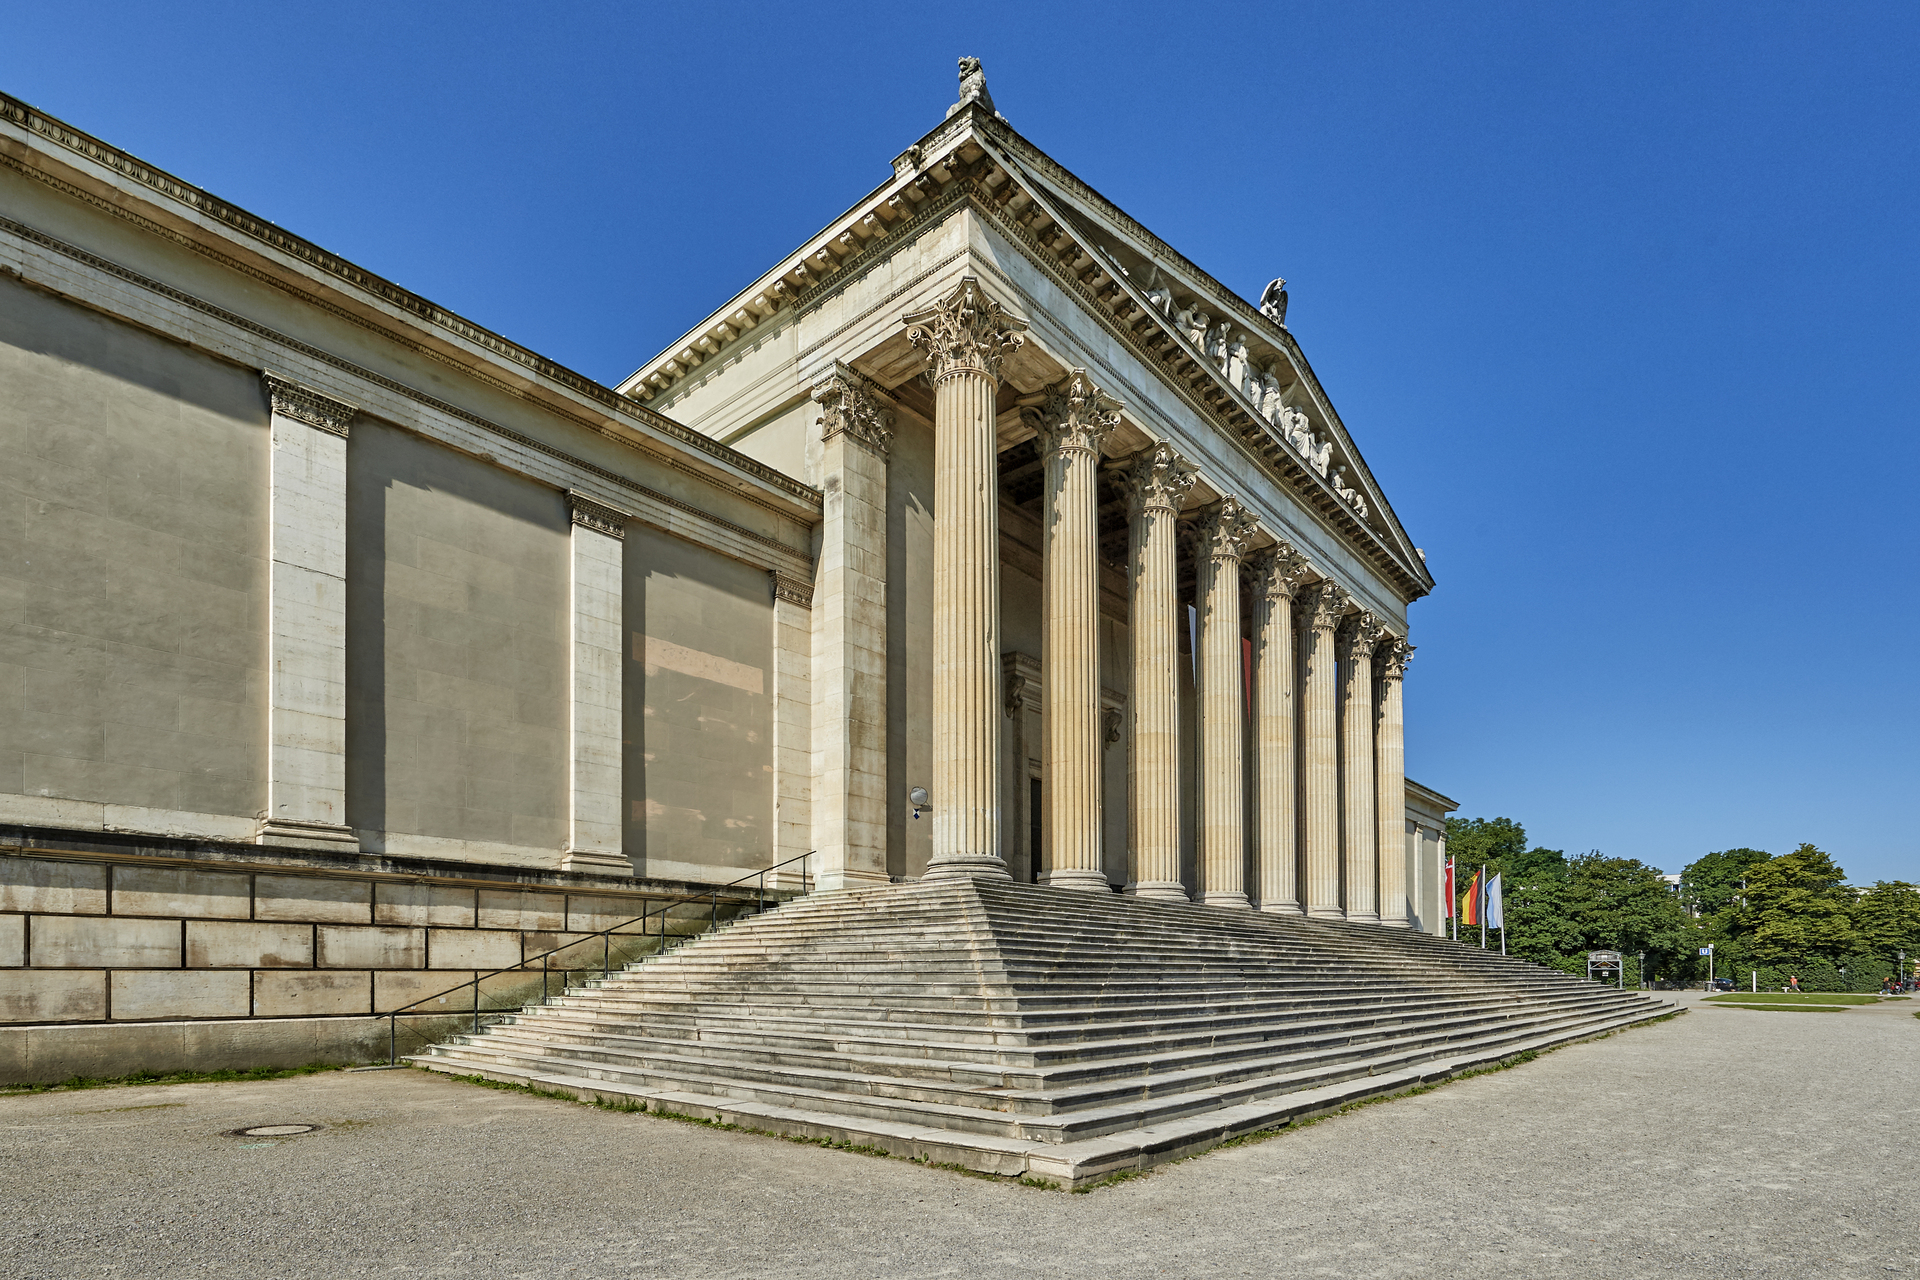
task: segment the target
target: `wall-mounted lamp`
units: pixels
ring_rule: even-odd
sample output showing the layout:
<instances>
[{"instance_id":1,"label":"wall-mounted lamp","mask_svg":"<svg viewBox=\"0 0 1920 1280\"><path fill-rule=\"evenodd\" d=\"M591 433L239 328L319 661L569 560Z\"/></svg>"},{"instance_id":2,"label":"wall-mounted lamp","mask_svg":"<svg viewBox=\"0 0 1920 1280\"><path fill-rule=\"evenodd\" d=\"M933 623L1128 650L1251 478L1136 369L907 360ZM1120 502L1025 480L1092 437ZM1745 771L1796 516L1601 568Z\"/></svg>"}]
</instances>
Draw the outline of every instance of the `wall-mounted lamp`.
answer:
<instances>
[{"instance_id":1,"label":"wall-mounted lamp","mask_svg":"<svg viewBox=\"0 0 1920 1280\"><path fill-rule=\"evenodd\" d=\"M922 812L930 809L928 792L924 787L916 786L910 789L907 797L913 810L912 816L916 820L920 817Z\"/></svg>"}]
</instances>

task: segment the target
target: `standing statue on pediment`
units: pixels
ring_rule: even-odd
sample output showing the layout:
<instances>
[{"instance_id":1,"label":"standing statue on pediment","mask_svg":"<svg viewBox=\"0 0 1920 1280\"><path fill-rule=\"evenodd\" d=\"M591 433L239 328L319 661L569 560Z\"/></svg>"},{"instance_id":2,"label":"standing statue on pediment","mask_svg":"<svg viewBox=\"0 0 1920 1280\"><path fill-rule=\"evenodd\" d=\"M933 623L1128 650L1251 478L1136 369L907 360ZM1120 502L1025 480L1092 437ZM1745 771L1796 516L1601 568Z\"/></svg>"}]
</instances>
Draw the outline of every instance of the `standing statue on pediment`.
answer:
<instances>
[{"instance_id":1,"label":"standing statue on pediment","mask_svg":"<svg viewBox=\"0 0 1920 1280\"><path fill-rule=\"evenodd\" d=\"M1190 307L1179 312L1175 319L1175 324L1197 349L1204 351L1207 331L1210 323L1210 318L1206 313Z\"/></svg>"},{"instance_id":2,"label":"standing statue on pediment","mask_svg":"<svg viewBox=\"0 0 1920 1280\"><path fill-rule=\"evenodd\" d=\"M1258 306L1261 313L1283 328L1286 326L1286 317L1288 302L1288 295L1285 288L1286 282L1284 278L1276 278L1265 287Z\"/></svg>"},{"instance_id":3,"label":"standing statue on pediment","mask_svg":"<svg viewBox=\"0 0 1920 1280\"><path fill-rule=\"evenodd\" d=\"M1278 427L1282 424L1282 388L1278 377L1269 369L1258 374L1259 392L1256 402L1259 406L1261 415Z\"/></svg>"},{"instance_id":4,"label":"standing statue on pediment","mask_svg":"<svg viewBox=\"0 0 1920 1280\"><path fill-rule=\"evenodd\" d=\"M1205 347L1206 355L1224 375L1227 367L1230 324L1223 321L1221 325L1208 336Z\"/></svg>"},{"instance_id":5,"label":"standing statue on pediment","mask_svg":"<svg viewBox=\"0 0 1920 1280\"><path fill-rule=\"evenodd\" d=\"M1258 382L1252 371L1249 349L1246 344L1244 334L1235 334L1226 350L1226 376L1231 385L1246 394L1248 398L1258 403Z\"/></svg>"},{"instance_id":6,"label":"standing statue on pediment","mask_svg":"<svg viewBox=\"0 0 1920 1280\"><path fill-rule=\"evenodd\" d=\"M1324 478L1328 477L1332 444L1330 439L1323 439L1314 434L1307 458L1317 473Z\"/></svg>"},{"instance_id":7,"label":"standing statue on pediment","mask_svg":"<svg viewBox=\"0 0 1920 1280\"><path fill-rule=\"evenodd\" d=\"M1153 270L1146 293L1149 304L1159 311L1163 316L1171 316L1174 298L1172 289L1162 278L1156 265Z\"/></svg>"},{"instance_id":8,"label":"standing statue on pediment","mask_svg":"<svg viewBox=\"0 0 1920 1280\"><path fill-rule=\"evenodd\" d=\"M1331 482L1337 495L1353 507L1360 517L1366 518L1369 512L1368 505L1363 496L1356 487L1349 485L1346 480L1347 469L1343 464L1332 468Z\"/></svg>"}]
</instances>

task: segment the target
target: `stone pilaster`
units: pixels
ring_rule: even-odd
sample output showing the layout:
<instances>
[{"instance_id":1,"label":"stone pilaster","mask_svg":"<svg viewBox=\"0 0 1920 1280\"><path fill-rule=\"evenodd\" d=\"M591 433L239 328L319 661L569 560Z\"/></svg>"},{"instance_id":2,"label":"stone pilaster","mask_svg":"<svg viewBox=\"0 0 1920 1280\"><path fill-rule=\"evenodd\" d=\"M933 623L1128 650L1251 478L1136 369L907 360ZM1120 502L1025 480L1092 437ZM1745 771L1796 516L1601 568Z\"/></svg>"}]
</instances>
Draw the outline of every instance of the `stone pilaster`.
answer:
<instances>
[{"instance_id":1,"label":"stone pilaster","mask_svg":"<svg viewBox=\"0 0 1920 1280\"><path fill-rule=\"evenodd\" d=\"M1405 929L1411 925L1410 889L1417 895L1417 887L1407 884L1405 781L1402 679L1414 647L1399 637L1388 636L1375 650L1374 669L1376 679L1375 772L1381 924Z\"/></svg>"},{"instance_id":2,"label":"stone pilaster","mask_svg":"<svg viewBox=\"0 0 1920 1280\"><path fill-rule=\"evenodd\" d=\"M906 318L909 339L925 353L935 399L933 784L930 790L934 840L927 878L969 875L1006 878L1006 864L1000 856L999 600L995 402L1002 359L1023 343L1025 324L1011 318L968 276L942 303Z\"/></svg>"},{"instance_id":3,"label":"stone pilaster","mask_svg":"<svg viewBox=\"0 0 1920 1280\"><path fill-rule=\"evenodd\" d=\"M1298 709L1295 696L1296 643L1293 626L1293 604L1305 564L1293 549L1283 544L1253 560L1255 618L1253 624L1254 667L1256 862L1258 879L1254 896L1260 910L1280 914L1303 914L1298 867L1299 788L1296 740Z\"/></svg>"},{"instance_id":4,"label":"stone pilaster","mask_svg":"<svg viewBox=\"0 0 1920 1280\"><path fill-rule=\"evenodd\" d=\"M1198 772L1199 814L1199 901L1208 905L1243 908L1250 906L1245 890L1245 806L1243 749L1246 723L1246 699L1240 613L1240 568L1258 525L1238 501L1228 496L1215 504L1198 523L1196 548L1201 763Z\"/></svg>"},{"instance_id":5,"label":"stone pilaster","mask_svg":"<svg viewBox=\"0 0 1920 1280\"><path fill-rule=\"evenodd\" d=\"M1302 592L1301 749L1305 891L1307 914L1325 919L1342 917L1338 731L1337 724L1336 633L1339 621L1351 604L1350 595L1328 579Z\"/></svg>"},{"instance_id":6,"label":"stone pilaster","mask_svg":"<svg viewBox=\"0 0 1920 1280\"><path fill-rule=\"evenodd\" d=\"M1177 545L1179 509L1196 479L1169 445L1157 444L1137 456L1130 471L1129 620L1132 678L1129 705L1129 835L1127 892L1149 898L1187 899L1180 877L1180 755L1179 751Z\"/></svg>"},{"instance_id":7,"label":"stone pilaster","mask_svg":"<svg viewBox=\"0 0 1920 1280\"><path fill-rule=\"evenodd\" d=\"M879 390L851 369L838 365L813 388L813 399L821 405L823 520L810 617L813 642L811 726L815 728L810 816L816 885L829 890L887 883L887 723L886 652L887 474L892 418Z\"/></svg>"},{"instance_id":8,"label":"stone pilaster","mask_svg":"<svg viewBox=\"0 0 1920 1280\"><path fill-rule=\"evenodd\" d=\"M768 879L768 888L804 890L818 869L818 858L793 862L815 849L812 838L812 584L778 570L769 572L774 627L773 720L774 814L775 829L773 861L779 869Z\"/></svg>"},{"instance_id":9,"label":"stone pilaster","mask_svg":"<svg viewBox=\"0 0 1920 1280\"><path fill-rule=\"evenodd\" d=\"M345 788L346 707L346 455L349 424L358 409L269 373L262 374L271 405L267 803L256 836L258 843L358 851L358 837L347 824Z\"/></svg>"},{"instance_id":10,"label":"stone pilaster","mask_svg":"<svg viewBox=\"0 0 1920 1280\"><path fill-rule=\"evenodd\" d=\"M622 663L624 532L631 515L570 491L567 495L571 518L571 577L568 838L562 869L631 876L634 867L624 851L621 812L623 786Z\"/></svg>"},{"instance_id":11,"label":"stone pilaster","mask_svg":"<svg viewBox=\"0 0 1920 1280\"><path fill-rule=\"evenodd\" d=\"M1342 841L1345 873L1344 911L1348 920L1379 922L1378 819L1375 802L1374 685L1372 667L1372 653L1383 631L1376 617L1363 610L1347 619L1340 632Z\"/></svg>"},{"instance_id":12,"label":"stone pilaster","mask_svg":"<svg viewBox=\"0 0 1920 1280\"><path fill-rule=\"evenodd\" d=\"M1097 474L1102 442L1119 421L1119 404L1094 386L1083 370L1076 370L1046 391L1043 402L1026 413L1039 436L1044 464L1043 517L1044 544L1042 652L1045 828L1050 846L1049 866L1041 881L1054 886L1102 891L1109 889L1102 856L1102 725L1098 635Z\"/></svg>"}]
</instances>

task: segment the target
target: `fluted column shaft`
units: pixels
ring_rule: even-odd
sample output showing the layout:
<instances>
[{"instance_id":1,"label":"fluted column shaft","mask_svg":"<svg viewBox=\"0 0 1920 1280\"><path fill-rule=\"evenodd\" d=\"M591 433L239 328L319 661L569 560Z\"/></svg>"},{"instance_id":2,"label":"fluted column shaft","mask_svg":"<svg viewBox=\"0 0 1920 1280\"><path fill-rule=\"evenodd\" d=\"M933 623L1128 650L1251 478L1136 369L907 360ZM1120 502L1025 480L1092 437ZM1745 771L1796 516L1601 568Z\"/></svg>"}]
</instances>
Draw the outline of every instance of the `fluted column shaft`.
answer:
<instances>
[{"instance_id":1,"label":"fluted column shaft","mask_svg":"<svg viewBox=\"0 0 1920 1280\"><path fill-rule=\"evenodd\" d=\"M1178 675L1177 521L1179 508L1195 480L1171 447L1160 443L1137 457L1130 474L1129 631L1131 654L1131 690L1129 700L1129 836L1127 892L1143 897L1186 900L1187 894L1180 878L1180 785Z\"/></svg>"},{"instance_id":2,"label":"fluted column shaft","mask_svg":"<svg viewBox=\"0 0 1920 1280\"><path fill-rule=\"evenodd\" d=\"M1405 782L1402 678L1413 648L1402 639L1390 637L1375 652L1377 683L1375 745L1378 825L1377 848L1380 872L1380 918L1384 926L1410 928L1405 825Z\"/></svg>"},{"instance_id":3,"label":"fluted column shaft","mask_svg":"<svg viewBox=\"0 0 1920 1280\"><path fill-rule=\"evenodd\" d=\"M1341 632L1341 742L1342 840L1345 858L1345 912L1347 919L1376 923L1379 919L1378 818L1375 803L1374 688L1371 656L1381 630L1373 615L1363 612L1351 618Z\"/></svg>"},{"instance_id":4,"label":"fluted column shaft","mask_svg":"<svg viewBox=\"0 0 1920 1280\"><path fill-rule=\"evenodd\" d=\"M1118 404L1094 387L1083 370L1075 370L1045 393L1043 402L1027 411L1041 441L1045 473L1043 504L1043 798L1051 861L1040 881L1048 885L1104 891L1109 887L1102 858L1102 738L1098 635L1097 470L1102 439L1118 424Z\"/></svg>"},{"instance_id":5,"label":"fluted column shaft","mask_svg":"<svg viewBox=\"0 0 1920 1280\"><path fill-rule=\"evenodd\" d=\"M1302 707L1302 789L1306 913L1316 917L1337 918L1343 915L1341 891L1338 734L1337 730L1336 633L1339 620L1351 601L1346 592L1331 581L1322 581L1304 593L1302 612L1303 635L1301 685Z\"/></svg>"},{"instance_id":6,"label":"fluted column shaft","mask_svg":"<svg viewBox=\"0 0 1920 1280\"><path fill-rule=\"evenodd\" d=\"M1001 359L1022 342L1020 322L1013 321L968 278L943 303L908 318L910 340L925 351L935 391L935 468L934 491L932 851L927 878L967 875L1008 878L1000 853L998 787L1001 767L999 601L995 403Z\"/></svg>"},{"instance_id":7,"label":"fluted column shaft","mask_svg":"<svg viewBox=\"0 0 1920 1280\"><path fill-rule=\"evenodd\" d=\"M1208 513L1198 529L1197 583L1200 725L1201 730L1199 900L1208 905L1241 908L1250 906L1245 891L1245 815L1244 766L1245 696L1240 607L1240 568L1256 524L1235 499L1225 498Z\"/></svg>"},{"instance_id":8,"label":"fluted column shaft","mask_svg":"<svg viewBox=\"0 0 1920 1280\"><path fill-rule=\"evenodd\" d=\"M1254 564L1256 614L1253 625L1254 673L1256 836L1257 883L1254 896L1260 911L1296 915L1302 912L1297 856L1298 798L1299 789L1296 754L1295 641L1292 621L1294 597L1303 562L1285 546L1261 555Z\"/></svg>"}]
</instances>

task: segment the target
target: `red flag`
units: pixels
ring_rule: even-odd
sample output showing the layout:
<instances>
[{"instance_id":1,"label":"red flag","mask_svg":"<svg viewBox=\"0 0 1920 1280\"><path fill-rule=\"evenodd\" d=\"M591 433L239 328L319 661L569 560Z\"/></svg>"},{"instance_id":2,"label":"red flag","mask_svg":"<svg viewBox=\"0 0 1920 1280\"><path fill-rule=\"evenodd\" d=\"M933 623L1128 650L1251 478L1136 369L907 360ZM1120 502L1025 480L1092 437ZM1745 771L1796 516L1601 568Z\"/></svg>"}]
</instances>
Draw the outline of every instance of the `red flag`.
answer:
<instances>
[{"instance_id":1,"label":"red flag","mask_svg":"<svg viewBox=\"0 0 1920 1280\"><path fill-rule=\"evenodd\" d=\"M1456 912L1455 865L1453 858L1448 858L1445 862L1443 899L1445 903L1445 918L1453 918Z\"/></svg>"}]
</instances>

